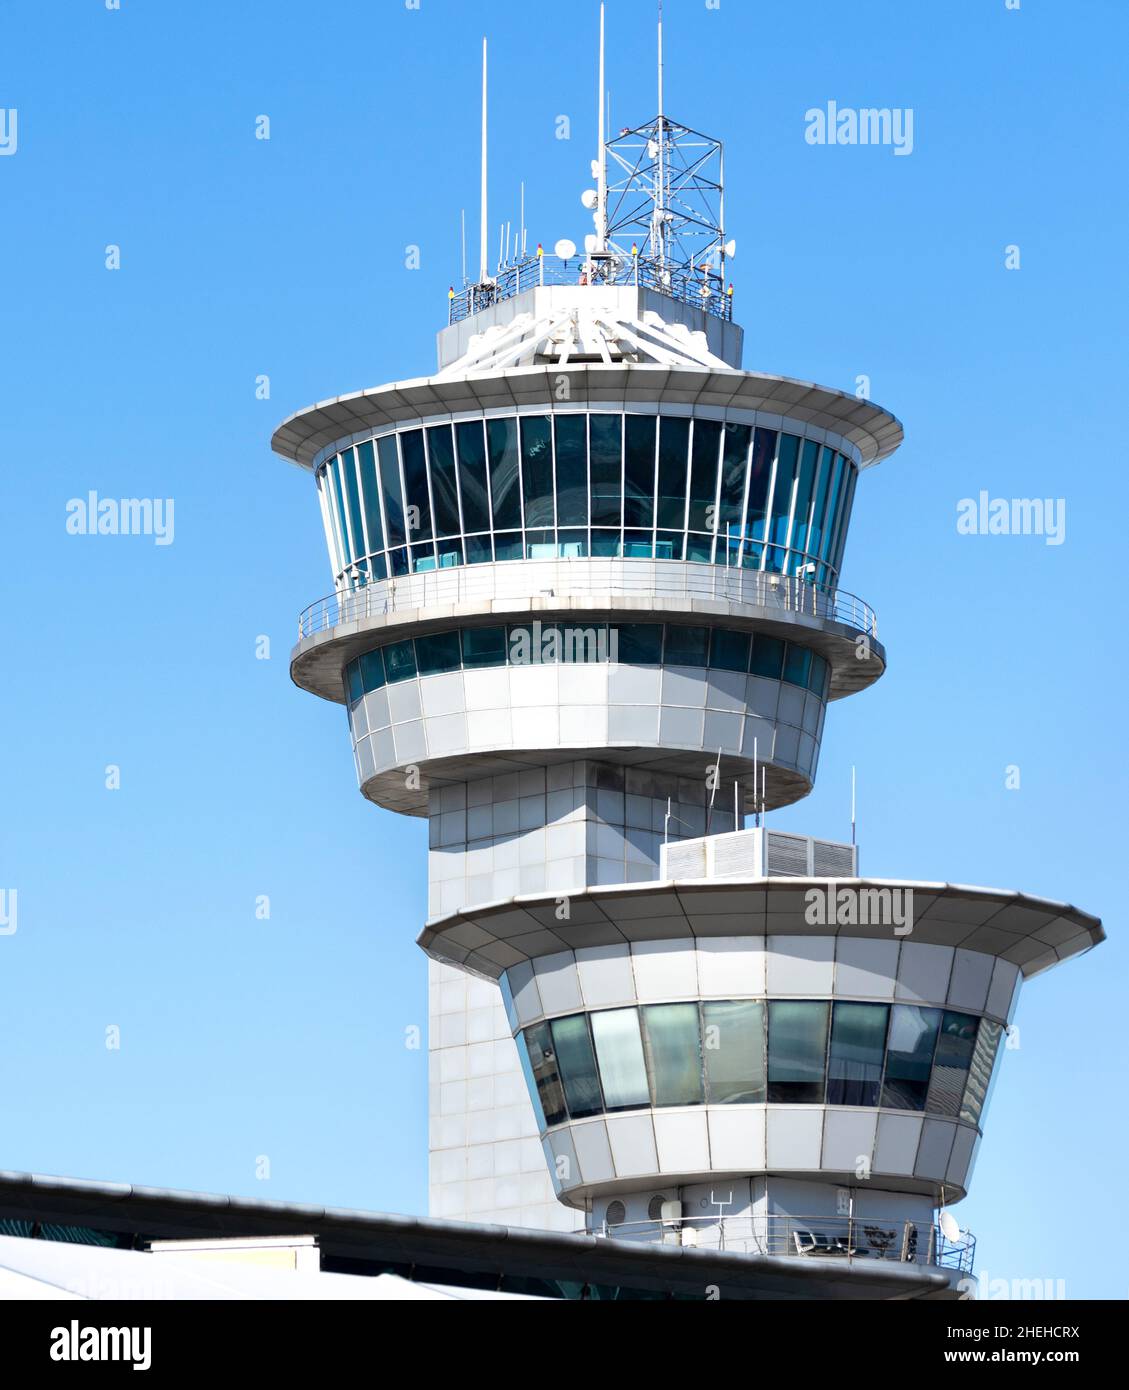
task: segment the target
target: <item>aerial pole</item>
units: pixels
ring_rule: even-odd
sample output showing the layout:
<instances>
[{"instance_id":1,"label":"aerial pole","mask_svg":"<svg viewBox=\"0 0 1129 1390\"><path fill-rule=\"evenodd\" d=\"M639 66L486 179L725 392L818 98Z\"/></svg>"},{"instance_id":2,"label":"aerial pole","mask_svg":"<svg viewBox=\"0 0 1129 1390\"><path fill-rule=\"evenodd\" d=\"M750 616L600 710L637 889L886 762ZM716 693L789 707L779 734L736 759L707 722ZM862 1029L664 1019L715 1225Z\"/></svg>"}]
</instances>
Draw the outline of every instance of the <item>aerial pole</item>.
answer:
<instances>
[{"instance_id":1,"label":"aerial pole","mask_svg":"<svg viewBox=\"0 0 1129 1390\"><path fill-rule=\"evenodd\" d=\"M481 181L480 202L481 210L480 233L480 283L485 283L489 279L488 258L488 196L487 187L488 165L488 70L487 38L483 38L482 73L481 165Z\"/></svg>"},{"instance_id":2,"label":"aerial pole","mask_svg":"<svg viewBox=\"0 0 1129 1390\"><path fill-rule=\"evenodd\" d=\"M601 2L600 13L599 91L598 146L598 198L596 220L596 253L603 255L607 249L607 167L606 144L606 96L605 39L605 5Z\"/></svg>"},{"instance_id":3,"label":"aerial pole","mask_svg":"<svg viewBox=\"0 0 1129 1390\"><path fill-rule=\"evenodd\" d=\"M658 105L657 132L658 154L654 220L654 244L655 258L661 270L665 270L666 256L666 230L665 215L666 193L666 140L664 106L664 63L663 0L659 0L658 33Z\"/></svg>"}]
</instances>

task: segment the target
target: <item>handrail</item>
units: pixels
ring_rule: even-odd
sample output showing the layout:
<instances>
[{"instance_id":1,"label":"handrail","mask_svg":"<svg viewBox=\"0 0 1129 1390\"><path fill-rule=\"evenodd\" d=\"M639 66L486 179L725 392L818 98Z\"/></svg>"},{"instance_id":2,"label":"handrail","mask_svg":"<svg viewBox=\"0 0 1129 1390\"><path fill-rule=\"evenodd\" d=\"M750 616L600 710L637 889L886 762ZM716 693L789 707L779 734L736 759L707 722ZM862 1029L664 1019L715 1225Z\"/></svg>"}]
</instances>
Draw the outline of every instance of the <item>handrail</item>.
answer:
<instances>
[{"instance_id":1,"label":"handrail","mask_svg":"<svg viewBox=\"0 0 1129 1390\"><path fill-rule=\"evenodd\" d=\"M449 295L449 325L453 325L495 304L506 301L527 290L548 285L575 285L602 284L648 288L726 321L732 321L733 299L716 273L711 268L700 268L695 271L660 266L657 261L639 255L606 262L594 262L582 255L565 262L554 256L534 253L502 267L485 283L467 285Z\"/></svg>"},{"instance_id":2,"label":"handrail","mask_svg":"<svg viewBox=\"0 0 1129 1390\"><path fill-rule=\"evenodd\" d=\"M435 606L540 598L589 598L604 591L618 597L646 596L727 601L838 622L877 641L877 615L863 600L840 589L828 589L780 574L719 566L660 561L559 559L550 561L522 561L421 572L389 580L371 582L348 592L330 594L307 607L299 616L299 641L352 622Z\"/></svg>"},{"instance_id":3,"label":"handrail","mask_svg":"<svg viewBox=\"0 0 1129 1390\"><path fill-rule=\"evenodd\" d=\"M663 1218L593 1226L588 1233L602 1238L634 1240L722 1250L740 1253L843 1260L849 1263L859 1259L891 1261L957 1270L970 1275L974 1265L976 1238L966 1231L958 1241L948 1239L938 1224L865 1216L844 1217L806 1216L750 1212L741 1216L717 1215L701 1217Z\"/></svg>"}]
</instances>

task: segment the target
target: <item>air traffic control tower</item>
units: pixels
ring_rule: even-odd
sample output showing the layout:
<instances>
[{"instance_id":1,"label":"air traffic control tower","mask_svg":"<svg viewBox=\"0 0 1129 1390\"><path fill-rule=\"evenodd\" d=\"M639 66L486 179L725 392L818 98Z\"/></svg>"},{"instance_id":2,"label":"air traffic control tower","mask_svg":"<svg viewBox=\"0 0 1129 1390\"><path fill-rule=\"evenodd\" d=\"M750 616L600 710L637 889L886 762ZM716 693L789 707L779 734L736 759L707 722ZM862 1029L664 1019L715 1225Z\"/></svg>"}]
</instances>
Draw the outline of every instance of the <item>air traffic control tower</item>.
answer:
<instances>
[{"instance_id":1,"label":"air traffic control tower","mask_svg":"<svg viewBox=\"0 0 1129 1390\"><path fill-rule=\"evenodd\" d=\"M856 847L766 828L765 816L812 790L827 710L882 678L887 661L874 611L839 585L858 480L899 448L903 428L886 409L838 390L742 368L742 331L734 319L720 144L660 112L650 123L606 140L602 117L586 207L596 225L583 244L531 250L522 226L487 264L484 53L482 234L479 273L452 290L435 373L329 399L293 415L274 433L273 449L314 477L336 589L302 615L290 672L299 686L347 710L361 793L383 810L428 820L429 917L418 941L430 959L431 1212L448 1219L594 1232L605 1238L719 1247L809 1276L813 1293L842 1291L882 1260L903 1296L950 1296L972 1267L973 1240L949 1210L967 1192L992 1078L1021 982L1102 941L1101 923L1078 909L1012 891L861 877Z\"/></svg>"}]
</instances>

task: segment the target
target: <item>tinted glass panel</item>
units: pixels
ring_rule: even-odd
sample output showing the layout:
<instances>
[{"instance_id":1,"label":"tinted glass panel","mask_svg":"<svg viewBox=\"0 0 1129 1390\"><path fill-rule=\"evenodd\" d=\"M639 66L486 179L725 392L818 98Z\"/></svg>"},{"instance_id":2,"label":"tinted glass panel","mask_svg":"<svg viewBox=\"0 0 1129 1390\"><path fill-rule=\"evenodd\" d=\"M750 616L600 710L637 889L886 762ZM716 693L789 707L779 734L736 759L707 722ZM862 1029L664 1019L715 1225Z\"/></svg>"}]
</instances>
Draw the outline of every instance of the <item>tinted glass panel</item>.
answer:
<instances>
[{"instance_id":1,"label":"tinted glass panel","mask_svg":"<svg viewBox=\"0 0 1129 1390\"><path fill-rule=\"evenodd\" d=\"M625 500L624 523L626 527L651 528L654 524L654 506L657 422L655 417L627 415L625 419Z\"/></svg>"},{"instance_id":2,"label":"tinted glass panel","mask_svg":"<svg viewBox=\"0 0 1129 1390\"><path fill-rule=\"evenodd\" d=\"M346 685L350 702L355 702L363 697L365 693L360 670L359 663L355 662L349 665L346 674Z\"/></svg>"},{"instance_id":3,"label":"tinted glass panel","mask_svg":"<svg viewBox=\"0 0 1129 1390\"><path fill-rule=\"evenodd\" d=\"M375 452L372 442L365 442L359 446L357 451L360 468L363 507L369 542L370 551L382 550L384 546L383 531L376 474Z\"/></svg>"},{"instance_id":4,"label":"tinted glass panel","mask_svg":"<svg viewBox=\"0 0 1129 1390\"><path fill-rule=\"evenodd\" d=\"M591 1019L593 1036L607 1110L613 1111L647 1107L650 1103L644 1056L638 1014L634 1008L592 1014Z\"/></svg>"},{"instance_id":5,"label":"tinted glass panel","mask_svg":"<svg viewBox=\"0 0 1129 1390\"><path fill-rule=\"evenodd\" d=\"M564 1100L564 1095L549 1026L545 1023L526 1029L524 1035L530 1067L532 1072L547 1125L551 1126L563 1122L567 1117Z\"/></svg>"},{"instance_id":6,"label":"tinted glass panel","mask_svg":"<svg viewBox=\"0 0 1129 1390\"><path fill-rule=\"evenodd\" d=\"M377 447L381 485L384 501L384 508L388 531L388 542L390 547L402 546L405 540L405 525L403 499L400 482L397 443L394 436L386 436L377 441Z\"/></svg>"},{"instance_id":7,"label":"tinted glass panel","mask_svg":"<svg viewBox=\"0 0 1129 1390\"><path fill-rule=\"evenodd\" d=\"M959 1113L975 1046L978 1020L975 1016L946 1010L942 1018L926 1105L926 1109L931 1113L955 1116Z\"/></svg>"},{"instance_id":8,"label":"tinted glass panel","mask_svg":"<svg viewBox=\"0 0 1129 1390\"><path fill-rule=\"evenodd\" d=\"M818 655L813 653L811 659L811 668L808 683L809 690L823 698L826 692L828 665L825 659Z\"/></svg>"},{"instance_id":9,"label":"tinted glass panel","mask_svg":"<svg viewBox=\"0 0 1129 1390\"><path fill-rule=\"evenodd\" d=\"M804 442L801 455L795 503L795 517L791 545L794 550L802 552L808 548L809 519L816 477L820 446L810 440Z\"/></svg>"},{"instance_id":10,"label":"tinted glass panel","mask_svg":"<svg viewBox=\"0 0 1129 1390\"><path fill-rule=\"evenodd\" d=\"M382 688L385 684L385 673L383 657L381 650L377 650L361 656L359 664L362 682L365 690L371 692Z\"/></svg>"},{"instance_id":11,"label":"tinted glass panel","mask_svg":"<svg viewBox=\"0 0 1129 1390\"><path fill-rule=\"evenodd\" d=\"M351 550L353 558L362 558L367 552L362 524L360 497L354 460L354 451L350 449L342 453L339 459L340 475L343 481L343 489L353 538Z\"/></svg>"},{"instance_id":12,"label":"tinted glass panel","mask_svg":"<svg viewBox=\"0 0 1129 1390\"><path fill-rule=\"evenodd\" d=\"M344 504L337 467L337 459L332 459L326 467L325 482L331 502L331 507L337 527L341 562L343 567L349 563L353 557L349 553L349 543Z\"/></svg>"},{"instance_id":13,"label":"tinted glass panel","mask_svg":"<svg viewBox=\"0 0 1129 1390\"><path fill-rule=\"evenodd\" d=\"M516 420L503 418L487 420L488 455L490 470L490 483L494 525L497 530L521 526L518 455L518 433ZM520 558L520 546L518 554L512 558Z\"/></svg>"},{"instance_id":14,"label":"tinted glass panel","mask_svg":"<svg viewBox=\"0 0 1129 1390\"><path fill-rule=\"evenodd\" d=\"M796 685L806 687L809 679L812 654L810 650L788 643L786 649L783 678L786 682Z\"/></svg>"},{"instance_id":15,"label":"tinted glass panel","mask_svg":"<svg viewBox=\"0 0 1129 1390\"><path fill-rule=\"evenodd\" d=\"M768 1099L770 1103L822 1103L824 1099L824 1071L827 1039L828 1007L827 1003L771 1001L769 1005L769 1044Z\"/></svg>"},{"instance_id":16,"label":"tinted glass panel","mask_svg":"<svg viewBox=\"0 0 1129 1390\"><path fill-rule=\"evenodd\" d=\"M981 1019L965 1092L960 1111L960 1118L968 1123L979 1125L990 1088L999 1042L1003 1031L1002 1026L987 1019Z\"/></svg>"},{"instance_id":17,"label":"tinted glass panel","mask_svg":"<svg viewBox=\"0 0 1129 1390\"><path fill-rule=\"evenodd\" d=\"M552 468L551 425L549 417L522 417L521 424L523 488L525 507L525 523L527 528L554 526L553 476Z\"/></svg>"},{"instance_id":18,"label":"tinted glass panel","mask_svg":"<svg viewBox=\"0 0 1129 1390\"><path fill-rule=\"evenodd\" d=\"M887 1056L881 1104L885 1107L920 1111L924 1109L928 1090L931 1064L941 1016L939 1010L896 1004L892 1009Z\"/></svg>"},{"instance_id":19,"label":"tinted glass panel","mask_svg":"<svg viewBox=\"0 0 1129 1390\"><path fill-rule=\"evenodd\" d=\"M560 1074L563 1082L567 1106L571 1118L576 1119L600 1113L603 1101L585 1014L571 1017L554 1019L550 1026Z\"/></svg>"},{"instance_id":20,"label":"tinted glass panel","mask_svg":"<svg viewBox=\"0 0 1129 1390\"><path fill-rule=\"evenodd\" d=\"M764 1007L759 1000L703 1003L703 1050L708 1086L708 1099L711 1104L761 1104L766 1098Z\"/></svg>"},{"instance_id":21,"label":"tinted glass panel","mask_svg":"<svg viewBox=\"0 0 1129 1390\"><path fill-rule=\"evenodd\" d=\"M765 524L768 496L777 444L777 435L775 431L757 428L755 434L745 518L745 534L747 539L762 541L765 537Z\"/></svg>"},{"instance_id":22,"label":"tinted glass panel","mask_svg":"<svg viewBox=\"0 0 1129 1390\"><path fill-rule=\"evenodd\" d=\"M458 632L448 632L415 638L419 675L424 676L451 672L461 669L461 656Z\"/></svg>"},{"instance_id":23,"label":"tinted glass panel","mask_svg":"<svg viewBox=\"0 0 1129 1390\"><path fill-rule=\"evenodd\" d=\"M726 537L729 550L729 563L736 565L738 554L745 496L746 479L752 434L752 426L729 423L724 428L718 531ZM718 550L718 562L722 563L722 551Z\"/></svg>"},{"instance_id":24,"label":"tinted glass panel","mask_svg":"<svg viewBox=\"0 0 1129 1390\"><path fill-rule=\"evenodd\" d=\"M824 447L821 452L817 486L813 503L811 528L808 537L807 550L812 554L817 556L821 554L826 504L836 456L833 450Z\"/></svg>"},{"instance_id":25,"label":"tinted glass panel","mask_svg":"<svg viewBox=\"0 0 1129 1390\"><path fill-rule=\"evenodd\" d=\"M708 667L710 634L709 629L705 628L670 625L666 630L665 661L667 665L676 665L703 668Z\"/></svg>"},{"instance_id":26,"label":"tinted glass panel","mask_svg":"<svg viewBox=\"0 0 1129 1390\"><path fill-rule=\"evenodd\" d=\"M686 419L665 417L660 423L658 526L682 531L685 526L690 421Z\"/></svg>"},{"instance_id":27,"label":"tinted glass panel","mask_svg":"<svg viewBox=\"0 0 1129 1390\"><path fill-rule=\"evenodd\" d=\"M748 672L751 642L750 634L722 629L715 629L712 634L711 643L710 666L717 669L739 672Z\"/></svg>"},{"instance_id":28,"label":"tinted glass panel","mask_svg":"<svg viewBox=\"0 0 1129 1390\"><path fill-rule=\"evenodd\" d=\"M820 545L820 558L826 560L830 557L836 532L836 522L841 498L842 486L847 465L843 456L836 453L833 457L833 463Z\"/></svg>"},{"instance_id":29,"label":"tinted glass panel","mask_svg":"<svg viewBox=\"0 0 1129 1390\"><path fill-rule=\"evenodd\" d=\"M881 1086L889 1010L887 1006L857 1003L834 1003L828 1081L828 1104L877 1106Z\"/></svg>"},{"instance_id":30,"label":"tinted glass panel","mask_svg":"<svg viewBox=\"0 0 1129 1390\"><path fill-rule=\"evenodd\" d=\"M781 678L786 644L782 640L758 635L754 639L750 667L752 674L776 680Z\"/></svg>"},{"instance_id":31,"label":"tinted glass panel","mask_svg":"<svg viewBox=\"0 0 1129 1390\"><path fill-rule=\"evenodd\" d=\"M798 437L785 434L781 437L772 502L770 537L775 547L784 547L787 543L799 453L800 441ZM783 568L783 555L777 552L771 554L766 568L779 570Z\"/></svg>"},{"instance_id":32,"label":"tinted glass panel","mask_svg":"<svg viewBox=\"0 0 1129 1390\"><path fill-rule=\"evenodd\" d=\"M593 414L590 423L591 437L590 456L592 507L591 519L593 526L620 526L622 510L622 416Z\"/></svg>"},{"instance_id":33,"label":"tinted glass panel","mask_svg":"<svg viewBox=\"0 0 1129 1390\"><path fill-rule=\"evenodd\" d=\"M409 540L415 542L432 539L433 534L430 502L428 492L424 441L421 429L401 433L401 446L406 496Z\"/></svg>"},{"instance_id":34,"label":"tinted glass panel","mask_svg":"<svg viewBox=\"0 0 1129 1390\"><path fill-rule=\"evenodd\" d=\"M690 491L689 524L690 530L713 533L717 528L716 508L721 437L722 430L719 422L698 420L694 423Z\"/></svg>"},{"instance_id":35,"label":"tinted glass panel","mask_svg":"<svg viewBox=\"0 0 1129 1390\"><path fill-rule=\"evenodd\" d=\"M414 643L409 639L382 648L388 683L395 683L414 678L417 673Z\"/></svg>"},{"instance_id":36,"label":"tinted glass panel","mask_svg":"<svg viewBox=\"0 0 1129 1390\"><path fill-rule=\"evenodd\" d=\"M428 429L427 436L436 534L440 537L456 537L461 531L458 502L453 435L451 425Z\"/></svg>"},{"instance_id":37,"label":"tinted glass panel","mask_svg":"<svg viewBox=\"0 0 1129 1390\"><path fill-rule=\"evenodd\" d=\"M490 530L490 511L486 477L487 473L483 426L478 422L463 422L456 426L459 474L465 530L469 533Z\"/></svg>"},{"instance_id":38,"label":"tinted glass panel","mask_svg":"<svg viewBox=\"0 0 1129 1390\"><path fill-rule=\"evenodd\" d=\"M832 562L833 567L837 572L841 567L853 505L854 495L859 471L851 464L845 485L845 493L837 525L837 531Z\"/></svg>"},{"instance_id":39,"label":"tinted glass panel","mask_svg":"<svg viewBox=\"0 0 1129 1390\"><path fill-rule=\"evenodd\" d=\"M462 632L462 648L464 665L469 669L498 666L506 664L507 650L507 636L505 627L493 627L491 628L467 629Z\"/></svg>"},{"instance_id":40,"label":"tinted glass panel","mask_svg":"<svg viewBox=\"0 0 1129 1390\"><path fill-rule=\"evenodd\" d=\"M646 1053L653 1103L657 1107L700 1104L702 1100L702 1084L698 1008L696 1004L649 1005L643 1010Z\"/></svg>"},{"instance_id":41,"label":"tinted glass panel","mask_svg":"<svg viewBox=\"0 0 1129 1390\"><path fill-rule=\"evenodd\" d=\"M587 416L580 415L558 415L555 419L556 445L556 473L558 526L588 526Z\"/></svg>"},{"instance_id":42,"label":"tinted glass panel","mask_svg":"<svg viewBox=\"0 0 1129 1390\"><path fill-rule=\"evenodd\" d=\"M643 665L660 665L662 661L663 629L661 625L625 624L618 626L618 659L622 664Z\"/></svg>"}]
</instances>

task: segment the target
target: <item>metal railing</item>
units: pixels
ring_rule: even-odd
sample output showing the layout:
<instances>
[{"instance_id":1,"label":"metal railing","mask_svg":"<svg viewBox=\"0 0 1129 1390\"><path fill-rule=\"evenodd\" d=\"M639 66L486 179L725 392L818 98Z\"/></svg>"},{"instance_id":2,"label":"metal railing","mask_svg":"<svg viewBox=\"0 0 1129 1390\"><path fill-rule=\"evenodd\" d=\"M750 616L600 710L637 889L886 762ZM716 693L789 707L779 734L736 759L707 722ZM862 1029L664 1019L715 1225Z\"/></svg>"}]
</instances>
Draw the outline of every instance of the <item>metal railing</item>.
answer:
<instances>
[{"instance_id":1,"label":"metal railing","mask_svg":"<svg viewBox=\"0 0 1129 1390\"><path fill-rule=\"evenodd\" d=\"M347 592L328 595L305 609L299 617L299 640L345 624L429 607L512 600L586 598L601 595L717 600L834 621L877 640L877 616L863 600L840 589L825 589L792 577L760 571L663 561L561 559L463 567L423 572L389 580L371 582Z\"/></svg>"},{"instance_id":2,"label":"metal railing","mask_svg":"<svg viewBox=\"0 0 1129 1390\"><path fill-rule=\"evenodd\" d=\"M732 321L733 299L715 271L706 269L690 271L662 266L650 258L637 256L611 261L592 262L582 254L567 262L547 254L533 254L504 266L486 283L466 285L449 298L449 326L458 323L470 316L532 288L549 285L578 285L603 284L650 288L679 302L693 306L726 321Z\"/></svg>"},{"instance_id":3,"label":"metal railing","mask_svg":"<svg viewBox=\"0 0 1129 1390\"><path fill-rule=\"evenodd\" d=\"M604 1238L668 1244L740 1253L852 1261L861 1259L890 1261L950 1269L972 1274L976 1241L970 1233L963 1233L959 1241L950 1240L937 1224L867 1217L800 1217L777 1214L752 1214L741 1216L714 1216L628 1222L595 1227L588 1232Z\"/></svg>"}]
</instances>

